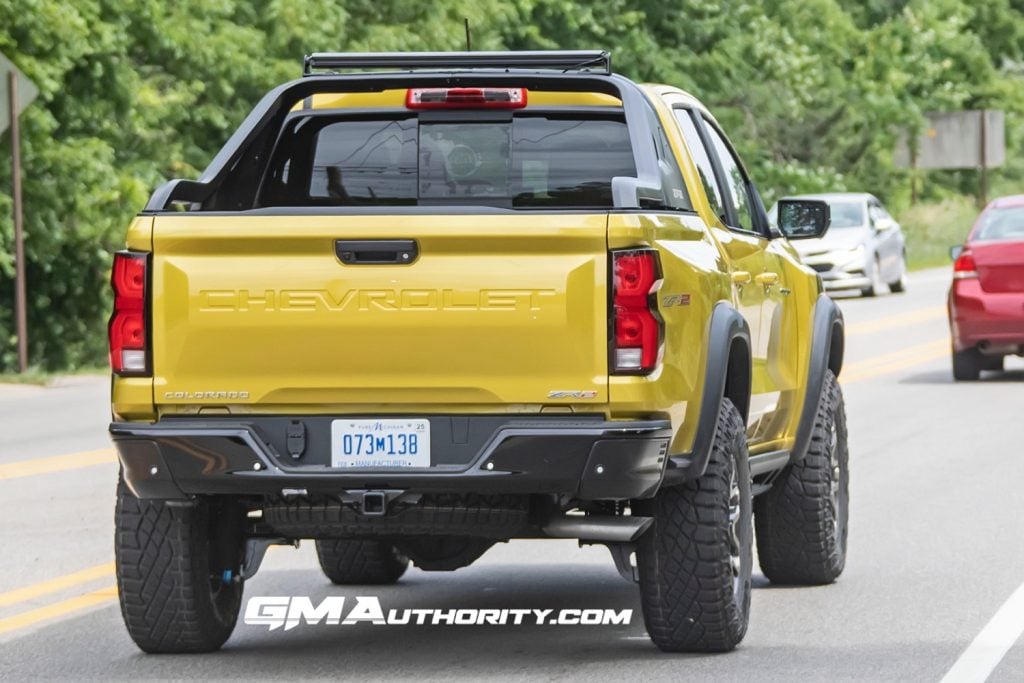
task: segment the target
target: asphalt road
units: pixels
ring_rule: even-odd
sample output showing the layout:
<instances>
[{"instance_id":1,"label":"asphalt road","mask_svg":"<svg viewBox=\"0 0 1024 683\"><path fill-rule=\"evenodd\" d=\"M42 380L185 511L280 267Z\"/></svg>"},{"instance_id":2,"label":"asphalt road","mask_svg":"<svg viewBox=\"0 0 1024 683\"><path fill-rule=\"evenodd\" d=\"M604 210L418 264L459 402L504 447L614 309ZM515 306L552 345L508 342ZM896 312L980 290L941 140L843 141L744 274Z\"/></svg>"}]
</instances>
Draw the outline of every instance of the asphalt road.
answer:
<instances>
[{"instance_id":1,"label":"asphalt road","mask_svg":"<svg viewBox=\"0 0 1024 683\"><path fill-rule=\"evenodd\" d=\"M846 571L835 585L818 588L775 588L756 573L750 629L738 651L720 656L668 655L658 652L645 637L636 588L619 578L605 549L558 541L515 542L496 546L471 568L433 575L412 568L395 588L343 589L331 586L317 569L312 544L271 550L261 572L246 586L246 596L309 595L315 604L326 595L377 596L382 608L608 608L634 610L630 625L410 626L303 626L287 631L240 623L222 652L199 656L145 656L136 649L123 628L113 587L112 518L116 469L107 439L108 385L106 378L70 378L48 388L0 385L0 517L4 522L0 560L0 679L239 678L449 679L453 678L746 680L940 680L998 612L979 644L1015 640L1023 601L1002 607L1024 580L1024 483L1023 361L1010 360L1008 373L958 385L951 382L944 300L949 278L945 269L914 274L907 294L841 302L849 326L846 364L841 379L846 397L851 445L851 528ZM990 680L1024 680L1024 643L1016 643L996 666ZM983 676L989 669L967 656L958 671Z\"/></svg>"}]
</instances>

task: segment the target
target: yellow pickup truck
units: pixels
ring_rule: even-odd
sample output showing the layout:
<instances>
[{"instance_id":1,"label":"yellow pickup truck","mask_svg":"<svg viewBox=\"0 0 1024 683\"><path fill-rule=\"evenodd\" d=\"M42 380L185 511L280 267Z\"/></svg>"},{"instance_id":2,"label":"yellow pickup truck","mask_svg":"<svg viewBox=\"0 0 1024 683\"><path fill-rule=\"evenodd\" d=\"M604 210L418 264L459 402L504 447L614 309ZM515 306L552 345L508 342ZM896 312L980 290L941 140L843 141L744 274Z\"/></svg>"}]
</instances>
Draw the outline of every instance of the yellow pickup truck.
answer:
<instances>
[{"instance_id":1,"label":"yellow pickup truck","mask_svg":"<svg viewBox=\"0 0 1024 683\"><path fill-rule=\"evenodd\" d=\"M566 538L608 546L619 573L638 584L647 633L662 651L728 651L747 631L755 534L761 570L775 583L818 584L834 581L844 567L848 510L846 423L837 378L843 357L843 319L813 270L802 265L789 240L820 237L829 226L828 206L813 200L782 201L773 225L736 152L707 108L674 87L641 85L613 72L607 51L310 54L301 78L275 88L261 100L197 180L173 180L156 190L127 232L127 249L113 256L114 308L109 325L113 420L109 428L121 461L116 518L116 565L123 616L132 639L147 653L217 650L234 630L244 588L270 546L314 538L323 572L338 585L398 582L410 561L423 570L448 571L471 564L495 543L513 539Z\"/></svg>"}]
</instances>

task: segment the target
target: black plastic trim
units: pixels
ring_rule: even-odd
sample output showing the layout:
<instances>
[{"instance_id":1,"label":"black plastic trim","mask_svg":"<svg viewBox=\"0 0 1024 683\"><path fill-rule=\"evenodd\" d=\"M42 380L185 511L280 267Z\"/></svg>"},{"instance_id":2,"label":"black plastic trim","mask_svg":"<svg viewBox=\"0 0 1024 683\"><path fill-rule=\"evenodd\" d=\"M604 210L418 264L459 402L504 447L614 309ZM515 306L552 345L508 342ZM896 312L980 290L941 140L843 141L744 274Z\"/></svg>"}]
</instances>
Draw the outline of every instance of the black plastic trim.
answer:
<instances>
[{"instance_id":1,"label":"black plastic trim","mask_svg":"<svg viewBox=\"0 0 1024 683\"><path fill-rule=\"evenodd\" d=\"M170 179L158 187L151 195L143 212L146 213L168 209L175 203L203 203L212 193L213 189L209 183L184 179Z\"/></svg>"},{"instance_id":2,"label":"black plastic trim","mask_svg":"<svg viewBox=\"0 0 1024 683\"><path fill-rule=\"evenodd\" d=\"M111 423L110 431L130 487L139 497L168 499L200 494L277 495L285 488L330 494L349 489L398 489L424 493L431 492L557 494L583 498L624 500L652 496L660 485L666 464L665 452L672 432L669 420L629 421L530 419L509 416L470 460L455 464L415 469L342 469L297 464L287 453L278 453L255 424L242 421L204 420L171 420L158 423Z\"/></svg>"},{"instance_id":3,"label":"black plastic trim","mask_svg":"<svg viewBox=\"0 0 1024 683\"><path fill-rule=\"evenodd\" d=\"M337 257L345 265L373 265L388 264L409 265L416 261L419 255L419 249L416 241L409 239L377 240L339 240L335 240L335 249Z\"/></svg>"},{"instance_id":4,"label":"black plastic trim","mask_svg":"<svg viewBox=\"0 0 1024 683\"><path fill-rule=\"evenodd\" d=\"M436 52L360 53L314 53L305 56L303 74L309 76L317 69L347 69L354 70L387 68L394 69L449 69L456 70L480 68L519 69L599 70L606 74L611 74L611 53L601 50L560 50L556 51L492 51Z\"/></svg>"},{"instance_id":5,"label":"black plastic trim","mask_svg":"<svg viewBox=\"0 0 1024 683\"><path fill-rule=\"evenodd\" d=\"M825 294L820 294L814 306L812 317L812 326L811 349L805 398L795 441L790 457L790 463L796 463L805 456L810 444L814 424L820 403L826 370L830 369L838 378L842 365L844 346L844 321L842 313L837 304Z\"/></svg>"},{"instance_id":6,"label":"black plastic trim","mask_svg":"<svg viewBox=\"0 0 1024 683\"><path fill-rule=\"evenodd\" d=\"M729 368L730 352L734 341L740 340L744 343L749 357L751 346L749 326L740 313L726 302L719 302L712 311L708 331L706 346L708 353L697 428L691 453L670 456L664 481L664 485L673 485L703 475L709 459L718 417L727 388L726 383ZM750 388L749 383L745 391L746 402L736 406L744 418L748 415Z\"/></svg>"}]
</instances>

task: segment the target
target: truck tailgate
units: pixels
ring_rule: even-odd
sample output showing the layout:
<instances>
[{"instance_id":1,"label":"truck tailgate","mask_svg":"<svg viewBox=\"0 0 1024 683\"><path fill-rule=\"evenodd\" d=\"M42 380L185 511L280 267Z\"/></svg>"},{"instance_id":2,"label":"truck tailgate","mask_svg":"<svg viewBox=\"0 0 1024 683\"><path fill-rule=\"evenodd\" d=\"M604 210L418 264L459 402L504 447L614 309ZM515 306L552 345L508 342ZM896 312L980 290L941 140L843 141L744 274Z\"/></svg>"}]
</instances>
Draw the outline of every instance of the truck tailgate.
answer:
<instances>
[{"instance_id":1,"label":"truck tailgate","mask_svg":"<svg viewBox=\"0 0 1024 683\"><path fill-rule=\"evenodd\" d=\"M317 411L412 410L421 405L508 404L595 403L607 401L607 278L606 213L372 216L159 215L153 230L153 361L155 402L162 407L235 405L257 411L294 410L303 405ZM337 240L415 240L419 255L409 264L345 264L336 253Z\"/></svg>"}]
</instances>

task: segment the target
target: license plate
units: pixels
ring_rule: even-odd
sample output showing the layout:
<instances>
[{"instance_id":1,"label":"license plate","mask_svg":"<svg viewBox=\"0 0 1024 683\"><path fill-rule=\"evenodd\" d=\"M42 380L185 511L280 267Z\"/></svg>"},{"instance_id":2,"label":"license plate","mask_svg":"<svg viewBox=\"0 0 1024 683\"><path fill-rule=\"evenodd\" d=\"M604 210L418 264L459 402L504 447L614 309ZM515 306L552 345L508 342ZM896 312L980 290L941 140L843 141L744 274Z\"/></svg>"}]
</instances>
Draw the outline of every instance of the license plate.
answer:
<instances>
[{"instance_id":1,"label":"license plate","mask_svg":"<svg viewBox=\"0 0 1024 683\"><path fill-rule=\"evenodd\" d=\"M339 419L332 422L332 437L331 456L332 468L426 468L430 466L430 422L425 419Z\"/></svg>"}]
</instances>

